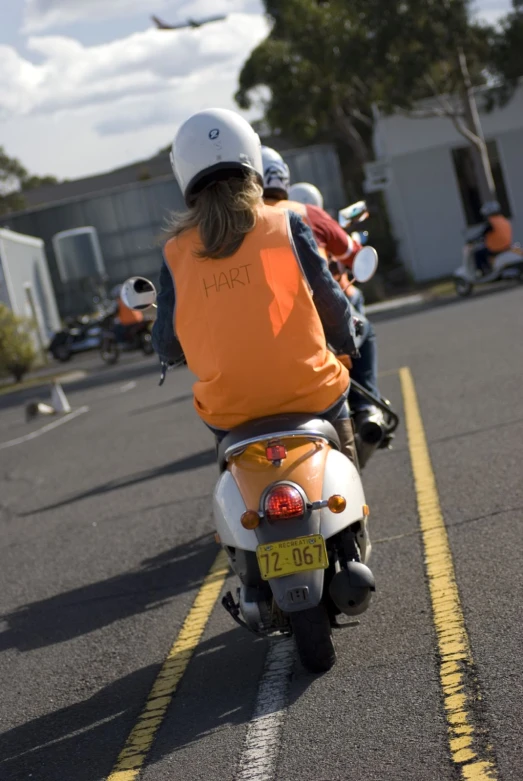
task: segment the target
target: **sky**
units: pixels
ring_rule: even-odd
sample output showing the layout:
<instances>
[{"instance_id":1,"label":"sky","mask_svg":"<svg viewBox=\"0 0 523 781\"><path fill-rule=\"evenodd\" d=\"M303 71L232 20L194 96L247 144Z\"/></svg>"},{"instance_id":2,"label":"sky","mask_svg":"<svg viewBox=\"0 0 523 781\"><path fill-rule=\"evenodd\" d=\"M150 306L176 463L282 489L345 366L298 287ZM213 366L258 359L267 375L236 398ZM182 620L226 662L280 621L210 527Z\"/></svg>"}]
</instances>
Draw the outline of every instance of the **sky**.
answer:
<instances>
[{"instance_id":1,"label":"sky","mask_svg":"<svg viewBox=\"0 0 523 781\"><path fill-rule=\"evenodd\" d=\"M9 155L18 157L31 173L69 178L91 175L151 156L169 143L181 122L194 111L213 106L233 108L239 70L253 48L267 35L268 27L261 0L0 0L0 143ZM228 19L204 27L173 32L156 30L149 19L152 12L169 23L224 13ZM478 15L491 22L510 8L510 0L476 0ZM259 116L260 110L255 108L247 117Z\"/></svg>"}]
</instances>

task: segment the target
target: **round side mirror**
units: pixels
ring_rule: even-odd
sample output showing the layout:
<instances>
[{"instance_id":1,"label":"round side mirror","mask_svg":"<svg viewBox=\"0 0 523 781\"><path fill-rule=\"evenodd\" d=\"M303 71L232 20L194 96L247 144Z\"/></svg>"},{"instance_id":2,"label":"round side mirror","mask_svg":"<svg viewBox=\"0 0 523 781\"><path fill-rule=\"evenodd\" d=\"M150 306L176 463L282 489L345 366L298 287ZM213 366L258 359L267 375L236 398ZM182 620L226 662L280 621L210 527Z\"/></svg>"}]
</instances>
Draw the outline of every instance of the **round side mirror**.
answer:
<instances>
[{"instance_id":1,"label":"round side mirror","mask_svg":"<svg viewBox=\"0 0 523 781\"><path fill-rule=\"evenodd\" d=\"M356 256L352 268L352 275L355 280L361 283L367 282L369 280L373 277L377 269L378 263L378 254L374 248L369 246L366 246L361 249Z\"/></svg>"},{"instance_id":2,"label":"round side mirror","mask_svg":"<svg viewBox=\"0 0 523 781\"><path fill-rule=\"evenodd\" d=\"M120 296L125 305L131 309L136 310L144 310L154 305L157 297L157 293L154 284L147 279L142 277L132 277L123 283Z\"/></svg>"}]
</instances>

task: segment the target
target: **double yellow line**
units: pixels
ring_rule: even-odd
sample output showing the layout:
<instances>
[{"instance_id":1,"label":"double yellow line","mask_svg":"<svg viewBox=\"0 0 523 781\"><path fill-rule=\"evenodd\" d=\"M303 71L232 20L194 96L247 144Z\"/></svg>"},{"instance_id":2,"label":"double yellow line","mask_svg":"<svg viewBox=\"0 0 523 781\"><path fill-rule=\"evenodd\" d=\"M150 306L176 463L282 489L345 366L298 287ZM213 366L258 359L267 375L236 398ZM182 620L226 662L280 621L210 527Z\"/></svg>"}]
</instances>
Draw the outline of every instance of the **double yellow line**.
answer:
<instances>
[{"instance_id":1,"label":"double yellow line","mask_svg":"<svg viewBox=\"0 0 523 781\"><path fill-rule=\"evenodd\" d=\"M476 702L480 695L477 689L477 679L458 591L450 546L441 508L416 392L410 369L404 368L399 371L404 402L405 418L416 493L421 532L425 554L425 563L439 654L439 673L449 734L449 744L452 761L459 769L462 781L497 781L498 776L491 748L486 735L478 726L475 716ZM124 746L107 781L136 781L144 764L176 690L199 643L227 576L227 557L222 550L211 568L159 673L142 711Z\"/></svg>"},{"instance_id":2,"label":"double yellow line","mask_svg":"<svg viewBox=\"0 0 523 781\"><path fill-rule=\"evenodd\" d=\"M110 775L107 781L135 781L138 777L179 683L202 636L212 611L219 596L228 573L227 555L221 550L204 581L188 614L177 638L163 664L136 724L129 735Z\"/></svg>"}]
</instances>

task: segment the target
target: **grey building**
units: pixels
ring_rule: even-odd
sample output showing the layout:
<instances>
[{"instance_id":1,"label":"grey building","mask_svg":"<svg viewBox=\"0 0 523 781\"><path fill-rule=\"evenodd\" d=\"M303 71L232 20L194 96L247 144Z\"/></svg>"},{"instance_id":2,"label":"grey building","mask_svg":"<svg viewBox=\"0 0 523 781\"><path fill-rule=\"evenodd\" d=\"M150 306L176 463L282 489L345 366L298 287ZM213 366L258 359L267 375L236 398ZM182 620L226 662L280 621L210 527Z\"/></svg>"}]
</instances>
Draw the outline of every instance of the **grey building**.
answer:
<instances>
[{"instance_id":1,"label":"grey building","mask_svg":"<svg viewBox=\"0 0 523 781\"><path fill-rule=\"evenodd\" d=\"M388 173L389 183L385 190L385 197L394 234L399 242L401 258L417 280L428 280L451 274L460 263L466 232L481 221L479 213L480 202L466 140L456 131L450 119L442 118L416 119L396 115L380 118L376 124L375 139L376 154ZM523 86L507 106L481 116L485 136L487 140L499 197L507 216L512 218L515 240L523 241Z\"/></svg>"},{"instance_id":2,"label":"grey building","mask_svg":"<svg viewBox=\"0 0 523 781\"><path fill-rule=\"evenodd\" d=\"M56 233L92 225L97 233L110 284L117 284L133 274L141 274L156 279L161 265L163 233L171 213L185 208L181 193L171 173L150 180L138 181L110 188L104 187L116 176L134 176L129 170L120 169L107 175L56 185L51 189L60 200L0 218L0 225L44 240L52 279L62 316L89 310L92 306L92 291L78 282L63 283L60 278L52 240ZM333 212L346 205L341 171L337 153L332 145L325 144L285 152L285 157L290 167L293 181L311 181L322 190L327 208ZM91 187L103 188L92 192Z\"/></svg>"}]
</instances>

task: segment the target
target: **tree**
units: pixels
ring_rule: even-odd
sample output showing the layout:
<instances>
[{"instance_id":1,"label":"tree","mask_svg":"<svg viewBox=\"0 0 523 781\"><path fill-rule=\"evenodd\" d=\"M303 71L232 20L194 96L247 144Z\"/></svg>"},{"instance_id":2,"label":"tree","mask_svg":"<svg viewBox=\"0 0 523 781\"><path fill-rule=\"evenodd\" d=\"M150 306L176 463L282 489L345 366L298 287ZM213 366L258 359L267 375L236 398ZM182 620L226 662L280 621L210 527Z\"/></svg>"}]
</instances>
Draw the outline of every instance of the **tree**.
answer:
<instances>
[{"instance_id":1,"label":"tree","mask_svg":"<svg viewBox=\"0 0 523 781\"><path fill-rule=\"evenodd\" d=\"M249 108L255 88L269 87L270 95L265 104L265 118L271 128L301 143L331 139L360 166L371 158L372 104L386 112L403 111L412 116L448 116L471 145L474 153L482 195L492 197L493 181L474 103L474 88L485 84L494 31L471 20L470 0L403 0L393 3L388 0L326 0L265 0L266 11L274 23L269 36L252 53L242 70L236 99L241 107ZM422 112L417 107L418 101L426 101Z\"/></svg>"},{"instance_id":2,"label":"tree","mask_svg":"<svg viewBox=\"0 0 523 781\"><path fill-rule=\"evenodd\" d=\"M517 86L523 74L523 0L512 0L512 11L502 19L500 26L493 39L491 65L494 72L500 76L497 97L503 102L510 98L512 92Z\"/></svg>"},{"instance_id":3,"label":"tree","mask_svg":"<svg viewBox=\"0 0 523 781\"><path fill-rule=\"evenodd\" d=\"M14 377L16 382L20 382L24 375L28 372L36 358L36 354L31 335L32 323L29 319L16 316L7 306L0 304L0 374L10 374Z\"/></svg>"},{"instance_id":4,"label":"tree","mask_svg":"<svg viewBox=\"0 0 523 781\"><path fill-rule=\"evenodd\" d=\"M9 157L0 145L0 215L24 208L25 204L25 200L20 192L22 180L27 177L27 171L17 159Z\"/></svg>"},{"instance_id":5,"label":"tree","mask_svg":"<svg viewBox=\"0 0 523 781\"><path fill-rule=\"evenodd\" d=\"M23 165L15 158L9 157L2 146L0 146L0 215L23 209L26 203L23 193L28 190L43 186L56 184L58 181L56 177L48 175L42 177L29 174Z\"/></svg>"}]
</instances>

